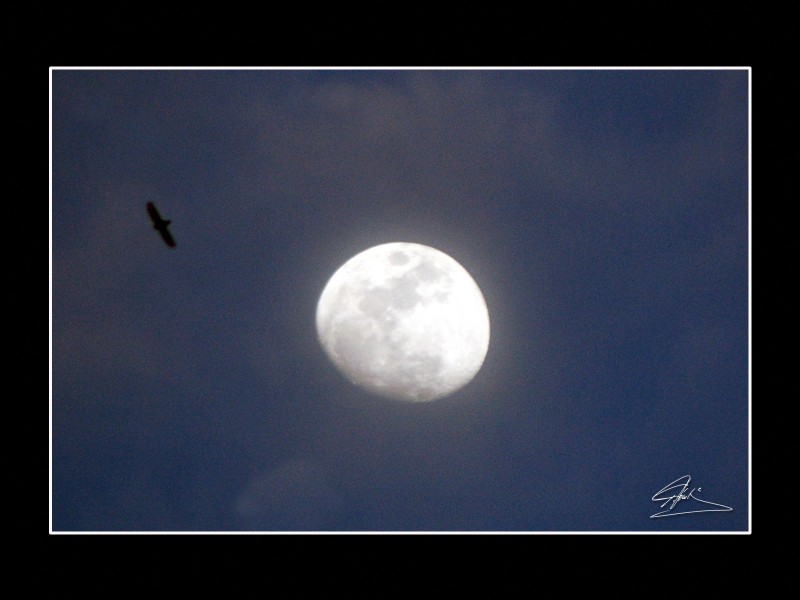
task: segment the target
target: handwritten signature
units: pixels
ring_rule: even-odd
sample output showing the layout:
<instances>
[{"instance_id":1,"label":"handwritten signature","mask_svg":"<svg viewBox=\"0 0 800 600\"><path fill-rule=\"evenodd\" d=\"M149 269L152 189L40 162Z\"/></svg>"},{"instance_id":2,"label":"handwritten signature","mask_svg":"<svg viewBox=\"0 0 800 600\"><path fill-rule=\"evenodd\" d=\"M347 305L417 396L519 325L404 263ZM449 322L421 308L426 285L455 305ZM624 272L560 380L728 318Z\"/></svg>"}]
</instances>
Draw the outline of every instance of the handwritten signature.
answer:
<instances>
[{"instance_id":1,"label":"handwritten signature","mask_svg":"<svg viewBox=\"0 0 800 600\"><path fill-rule=\"evenodd\" d=\"M689 490L690 475L686 475L677 479L666 486L653 495L652 500L655 502L663 502L660 507L662 509L669 504L669 508L661 511L650 516L650 518L656 518L706 512L725 512L732 511L732 508L724 505L700 499L693 495L695 491L699 492L703 490L700 487ZM671 512L679 502L692 500L717 508L707 508L695 510L687 510L680 512ZM675 494L667 496L662 495L677 489L681 490ZM681 508L690 506L689 502Z\"/></svg>"}]
</instances>

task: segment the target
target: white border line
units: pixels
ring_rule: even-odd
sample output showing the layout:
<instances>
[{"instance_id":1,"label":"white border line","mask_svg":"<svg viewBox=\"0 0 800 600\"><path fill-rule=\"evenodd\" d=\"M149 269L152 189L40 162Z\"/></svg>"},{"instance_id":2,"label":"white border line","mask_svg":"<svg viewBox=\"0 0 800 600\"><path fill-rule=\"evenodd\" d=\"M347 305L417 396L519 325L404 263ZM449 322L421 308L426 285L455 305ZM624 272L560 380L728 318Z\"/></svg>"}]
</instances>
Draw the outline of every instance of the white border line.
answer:
<instances>
[{"instance_id":1,"label":"white border line","mask_svg":"<svg viewBox=\"0 0 800 600\"><path fill-rule=\"evenodd\" d=\"M49 358L49 410L49 534L54 535L748 535L752 533L752 290L751 286L752 276L752 66L732 67L540 67L271 67L138 67L50 66L49 71L49 210L50 214L49 233L50 252L49 259ZM512 70L527 71L536 70L559 71L581 70L588 71L626 71L709 70L713 71L744 70L748 72L748 409L748 529L744 531L658 531L654 530L630 531L53 531L52 522L52 179L52 73L57 70L145 70L149 71L160 70L225 70L259 71L264 70L370 70Z\"/></svg>"}]
</instances>

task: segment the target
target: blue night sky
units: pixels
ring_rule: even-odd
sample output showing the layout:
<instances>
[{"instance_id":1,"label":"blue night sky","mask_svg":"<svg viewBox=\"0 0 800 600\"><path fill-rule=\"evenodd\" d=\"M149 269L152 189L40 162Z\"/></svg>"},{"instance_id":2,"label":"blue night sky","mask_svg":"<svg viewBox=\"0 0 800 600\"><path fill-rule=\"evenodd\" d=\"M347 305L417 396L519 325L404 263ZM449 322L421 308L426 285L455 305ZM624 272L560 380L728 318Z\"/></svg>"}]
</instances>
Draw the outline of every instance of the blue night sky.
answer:
<instances>
[{"instance_id":1,"label":"blue night sky","mask_svg":"<svg viewBox=\"0 0 800 600\"><path fill-rule=\"evenodd\" d=\"M51 531L748 531L748 70L54 70L51 75L51 329ZM314 319L317 300L331 274L349 258L370 246L395 241L423 243L448 253L467 269L483 291L491 318L491 341L484 365L473 381L449 397L421 405L383 399L356 388L335 369L318 343ZM734 509L651 519L662 504L651 499L662 487L688 473L695 496ZM150 200L168 220L178 247L167 248L152 228L144 205ZM711 508L691 498L678 504L672 512Z\"/></svg>"}]
</instances>

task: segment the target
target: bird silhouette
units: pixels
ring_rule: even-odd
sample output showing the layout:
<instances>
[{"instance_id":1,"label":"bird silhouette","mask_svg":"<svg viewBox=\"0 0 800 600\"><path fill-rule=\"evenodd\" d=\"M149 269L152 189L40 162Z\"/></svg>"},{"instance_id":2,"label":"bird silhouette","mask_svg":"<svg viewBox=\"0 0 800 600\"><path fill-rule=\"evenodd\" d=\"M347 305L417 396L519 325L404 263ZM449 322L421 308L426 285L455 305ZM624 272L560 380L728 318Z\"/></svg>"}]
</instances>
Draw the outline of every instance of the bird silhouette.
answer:
<instances>
[{"instance_id":1,"label":"bird silhouette","mask_svg":"<svg viewBox=\"0 0 800 600\"><path fill-rule=\"evenodd\" d=\"M155 206L152 202L147 202L147 210L154 227L160 234L165 243L170 247L174 248L176 245L175 241L168 229L168 225L172 222L169 220L164 220L159 213Z\"/></svg>"}]
</instances>

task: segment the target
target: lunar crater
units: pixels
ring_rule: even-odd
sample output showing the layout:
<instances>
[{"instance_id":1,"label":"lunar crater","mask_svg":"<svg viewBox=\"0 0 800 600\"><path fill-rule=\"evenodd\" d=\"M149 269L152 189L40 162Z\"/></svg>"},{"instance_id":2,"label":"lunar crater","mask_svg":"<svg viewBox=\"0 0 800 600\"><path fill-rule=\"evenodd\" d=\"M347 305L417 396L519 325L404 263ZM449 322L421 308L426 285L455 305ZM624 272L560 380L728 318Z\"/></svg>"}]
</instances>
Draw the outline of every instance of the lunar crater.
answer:
<instances>
[{"instance_id":1,"label":"lunar crater","mask_svg":"<svg viewBox=\"0 0 800 600\"><path fill-rule=\"evenodd\" d=\"M407 263L409 260L408 256L404 252L396 251L391 254L389 258L391 264L396 265L401 265Z\"/></svg>"}]
</instances>

